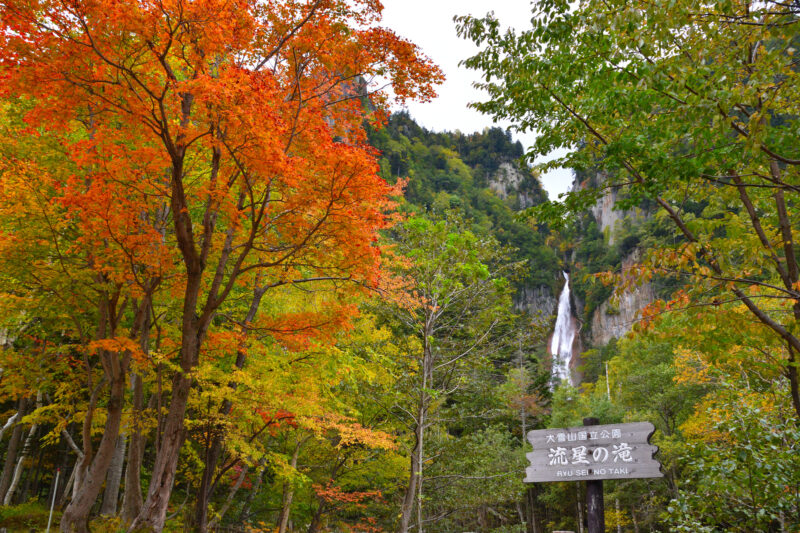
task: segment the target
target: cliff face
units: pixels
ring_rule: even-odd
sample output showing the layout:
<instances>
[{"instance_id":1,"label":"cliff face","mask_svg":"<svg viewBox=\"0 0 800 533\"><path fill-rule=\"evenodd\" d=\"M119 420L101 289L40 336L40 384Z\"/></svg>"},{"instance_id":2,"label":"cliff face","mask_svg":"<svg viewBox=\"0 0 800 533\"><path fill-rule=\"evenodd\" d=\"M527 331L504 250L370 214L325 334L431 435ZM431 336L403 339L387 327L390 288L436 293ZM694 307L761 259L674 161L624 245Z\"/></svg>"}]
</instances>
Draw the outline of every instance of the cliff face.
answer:
<instances>
[{"instance_id":1,"label":"cliff face","mask_svg":"<svg viewBox=\"0 0 800 533\"><path fill-rule=\"evenodd\" d=\"M515 197L517 201L514 207L521 210L535 205L540 202L542 193L541 186L529 171L523 171L516 161L505 161L500 163L498 169L488 178L488 187L501 199L507 202ZM524 311L532 317L535 323L542 325L547 325L552 322L557 309L557 296L549 286L524 284L519 287L514 300L514 306L516 311Z\"/></svg>"},{"instance_id":2,"label":"cliff face","mask_svg":"<svg viewBox=\"0 0 800 533\"><path fill-rule=\"evenodd\" d=\"M617 223L625 218L626 212L613 209L616 203L618 194L616 189L608 189L605 194L591 209L592 213L597 221L601 232L609 235L608 245L614 245L616 240L615 229Z\"/></svg>"},{"instance_id":3,"label":"cliff face","mask_svg":"<svg viewBox=\"0 0 800 533\"><path fill-rule=\"evenodd\" d=\"M611 299L604 302L593 313L591 321L591 342L596 345L605 345L613 338L620 338L630 331L638 316L640 311L655 300L655 294L651 283L647 282L624 291L617 299ZM623 273L627 271L640 260L640 251L636 250L631 254L622 260Z\"/></svg>"},{"instance_id":4,"label":"cliff face","mask_svg":"<svg viewBox=\"0 0 800 533\"><path fill-rule=\"evenodd\" d=\"M517 163L507 161L500 163L498 170L489 178L489 188L495 192L501 199L506 200L513 195L517 195L519 202L519 209L525 209L534 205L538 202L541 192L526 186L530 176L522 171Z\"/></svg>"},{"instance_id":5,"label":"cliff face","mask_svg":"<svg viewBox=\"0 0 800 533\"><path fill-rule=\"evenodd\" d=\"M506 203L515 198L517 201L513 208L522 210L532 206L540 202L542 194L541 186L535 179L529 171L523 171L517 161L501 161L496 171L488 177L488 188ZM544 325L551 322L557 308L557 296L549 286L524 284L519 286L514 301L514 308L518 311L524 311L532 317L536 323Z\"/></svg>"},{"instance_id":6,"label":"cliff face","mask_svg":"<svg viewBox=\"0 0 800 533\"><path fill-rule=\"evenodd\" d=\"M538 324L546 324L551 322L556 311L557 305L557 300L551 289L545 286L522 286L514 299L514 306L516 311L523 311L528 313L534 320Z\"/></svg>"},{"instance_id":7,"label":"cliff face","mask_svg":"<svg viewBox=\"0 0 800 533\"><path fill-rule=\"evenodd\" d=\"M619 199L619 187L610 187L605 190L604 194L590 210L597 222L600 230L608 237L608 246L614 246L618 240L617 224L627 218L634 223L642 223L647 217L639 209L629 210L620 210L614 209ZM577 176L573 184L573 191L588 186L598 186L607 181L608 175L604 172L598 172L580 182Z\"/></svg>"},{"instance_id":8,"label":"cliff face","mask_svg":"<svg viewBox=\"0 0 800 533\"><path fill-rule=\"evenodd\" d=\"M656 299L653 284L645 283L626 290L616 298L610 297L596 306L590 316L585 317L588 323L586 329L585 340L594 345L606 345L612 338L619 338L628 333L639 316L641 310ZM620 268L623 274L641 260L641 250L624 246L623 236L633 234L635 229L647 219L647 214L640 209L626 210L614 209L620 199L619 188L608 187L602 196L590 210L603 237L604 244L600 244L600 249L613 251L620 263L604 266L609 270ZM572 188L602 187L609 177L605 172L584 174L575 180Z\"/></svg>"}]
</instances>

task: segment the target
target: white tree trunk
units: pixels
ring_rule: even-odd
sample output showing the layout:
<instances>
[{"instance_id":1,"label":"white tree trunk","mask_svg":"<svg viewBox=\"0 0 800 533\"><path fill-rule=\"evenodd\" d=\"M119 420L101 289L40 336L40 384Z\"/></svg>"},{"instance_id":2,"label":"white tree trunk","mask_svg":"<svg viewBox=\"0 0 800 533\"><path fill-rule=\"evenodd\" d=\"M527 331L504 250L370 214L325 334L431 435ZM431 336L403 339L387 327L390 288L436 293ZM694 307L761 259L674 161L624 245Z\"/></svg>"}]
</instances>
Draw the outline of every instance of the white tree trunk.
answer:
<instances>
[{"instance_id":1,"label":"white tree trunk","mask_svg":"<svg viewBox=\"0 0 800 533\"><path fill-rule=\"evenodd\" d=\"M23 464L27 456L33 445L33 440L38 429L38 424L34 423L31 427L30 431L26 439L22 450L18 457L11 484L4 498L3 503L4 507L10 505L14 493L19 483L23 468ZM37 394L37 409L41 407L42 395L41 390Z\"/></svg>"},{"instance_id":2,"label":"white tree trunk","mask_svg":"<svg viewBox=\"0 0 800 533\"><path fill-rule=\"evenodd\" d=\"M127 443L127 436L123 434L118 437L112 460L107 473L106 482L102 506L100 512L101 515L110 516L116 515L120 484L124 465L126 447Z\"/></svg>"}]
</instances>

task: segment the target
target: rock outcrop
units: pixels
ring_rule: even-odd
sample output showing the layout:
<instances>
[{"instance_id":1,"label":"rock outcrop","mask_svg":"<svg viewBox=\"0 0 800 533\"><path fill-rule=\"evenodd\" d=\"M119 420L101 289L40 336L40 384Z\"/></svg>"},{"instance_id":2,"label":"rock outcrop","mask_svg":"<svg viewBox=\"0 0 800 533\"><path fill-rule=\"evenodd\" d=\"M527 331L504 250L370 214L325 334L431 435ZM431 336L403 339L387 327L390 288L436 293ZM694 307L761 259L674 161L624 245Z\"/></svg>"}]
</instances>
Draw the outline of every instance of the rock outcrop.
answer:
<instances>
[{"instance_id":1,"label":"rock outcrop","mask_svg":"<svg viewBox=\"0 0 800 533\"><path fill-rule=\"evenodd\" d=\"M528 208L540 202L542 198L541 186L531 172L522 169L516 161L505 161L500 163L496 171L489 177L488 184L490 189L496 193L498 197L505 201L514 196L519 202L513 207L520 210ZM551 323L556 312L557 306L557 296L549 286L540 286L522 285L514 298L515 311L528 313L537 324L545 325Z\"/></svg>"},{"instance_id":2,"label":"rock outcrop","mask_svg":"<svg viewBox=\"0 0 800 533\"><path fill-rule=\"evenodd\" d=\"M589 323L584 335L586 341L593 345L605 345L613 338L620 338L629 332L644 308L655 300L655 291L650 282L633 286L617 296L609 299L599 305L587 319ZM605 236L605 245L613 248L624 234L623 223L634 227L644 222L649 215L641 209L621 210L615 208L621 199L621 192L619 187L603 187L610 181L608 173L603 171L576 173L573 190L591 187L603 188L603 195L590 209L597 223L599 229ZM635 249L621 260L621 267L623 274L641 259L641 250ZM582 315L582 301L578 312Z\"/></svg>"},{"instance_id":3,"label":"rock outcrop","mask_svg":"<svg viewBox=\"0 0 800 533\"><path fill-rule=\"evenodd\" d=\"M608 245L614 245L616 240L615 230L617 223L623 220L627 213L624 211L615 210L614 207L617 201L618 191L615 187L605 191L605 193L591 209L592 213L597 221L600 231L608 235Z\"/></svg>"},{"instance_id":4,"label":"rock outcrop","mask_svg":"<svg viewBox=\"0 0 800 533\"><path fill-rule=\"evenodd\" d=\"M617 232L618 224L627 218L636 223L646 220L646 216L640 209L626 210L614 209L619 199L619 187L610 187L604 190L604 195L591 207L591 211L597 222L599 228L608 238L607 245L614 245L618 238ZM577 174L572 186L574 190L589 186L590 181L592 186L600 186L607 181L608 177L607 173L601 171L594 174L589 180L579 181Z\"/></svg>"},{"instance_id":5,"label":"rock outcrop","mask_svg":"<svg viewBox=\"0 0 800 533\"><path fill-rule=\"evenodd\" d=\"M633 325L639 317L640 311L655 300L655 293L651 283L647 282L629 288L616 298L612 298L600 304L591 317L591 342L596 345L605 345L613 338L620 338L630 331ZM632 266L640 260L640 253L638 249L622 260L622 269L623 273L630 270Z\"/></svg>"},{"instance_id":6,"label":"rock outcrop","mask_svg":"<svg viewBox=\"0 0 800 533\"><path fill-rule=\"evenodd\" d=\"M523 311L528 313L537 324L545 324L552 322L557 306L557 300L551 289L545 286L534 287L526 286L522 286L518 292L514 299L514 306L516 311Z\"/></svg>"},{"instance_id":7,"label":"rock outcrop","mask_svg":"<svg viewBox=\"0 0 800 533\"><path fill-rule=\"evenodd\" d=\"M520 169L519 165L515 162L506 161L501 163L495 174L489 178L489 188L495 192L501 199L507 200L509 196L516 195L519 200L519 209L525 209L536 204L539 197L538 191L530 190L526 183L531 177L529 173L527 174Z\"/></svg>"}]
</instances>

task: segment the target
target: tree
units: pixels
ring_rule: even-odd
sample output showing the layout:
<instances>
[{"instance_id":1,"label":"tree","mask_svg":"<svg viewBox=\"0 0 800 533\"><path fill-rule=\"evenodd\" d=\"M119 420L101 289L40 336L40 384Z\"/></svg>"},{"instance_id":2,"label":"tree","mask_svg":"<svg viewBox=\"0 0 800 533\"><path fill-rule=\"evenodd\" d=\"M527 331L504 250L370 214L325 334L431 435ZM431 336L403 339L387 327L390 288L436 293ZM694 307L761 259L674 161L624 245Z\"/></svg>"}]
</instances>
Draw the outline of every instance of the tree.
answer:
<instances>
[{"instance_id":1,"label":"tree","mask_svg":"<svg viewBox=\"0 0 800 533\"><path fill-rule=\"evenodd\" d=\"M584 170L597 165L613 177L600 187L569 193L562 204L550 204L539 213L554 220L569 212L578 213L596 200L606 187L621 187L628 197L618 208L634 207L645 198L655 203L671 223L675 233L651 255L638 280L657 274L677 275L689 283L689 302L720 306L732 301L744 303L749 312L786 347L783 368L796 414L800 418L798 371L800 303L800 270L794 238L797 228L798 174L800 158L797 145L799 72L795 56L800 11L795 2L766 1L672 2L587 1L575 6L558 0L537 2L530 31L502 33L493 17L460 19L460 33L486 48L465 63L485 73L490 100L475 105L479 110L516 121L519 129L541 132L529 156L543 155L559 147L575 150L552 164Z\"/></svg>"},{"instance_id":2,"label":"tree","mask_svg":"<svg viewBox=\"0 0 800 533\"><path fill-rule=\"evenodd\" d=\"M447 218L430 220L422 217L410 217L397 232L396 251L406 261L397 260L396 274L405 293L391 300L387 310L400 328L410 336L407 355L408 381L400 390L405 390L390 409L399 416L412 434L410 470L404 493L399 531L408 532L416 509L417 529L423 531L423 465L435 455L425 448L428 431L437 421L434 415L448 400L451 395L466 384L468 369L497 350L500 327L508 317L510 305L509 283L505 277L511 265L505 262L505 254L494 239L478 236L467 230L455 214L450 213Z\"/></svg>"},{"instance_id":3,"label":"tree","mask_svg":"<svg viewBox=\"0 0 800 533\"><path fill-rule=\"evenodd\" d=\"M2 3L1 57L5 96L32 102L21 137L44 132L61 143L72 172L55 183L63 217L76 232L83 272L103 288L95 301L99 319L88 335L87 357L100 357L108 386L108 413L104 435L93 457L85 456L86 472L62 518L62 531L85 531L88 513L98 495L116 444L130 360L139 351L137 339L146 338L152 298L166 278L174 305L164 306L174 327L175 364L167 409L147 497L131 529L162 530L185 432L185 415L195 372L218 325L219 311L237 287L248 284L262 297L279 287L316 282L356 282L374 285L378 271L375 232L387 224L384 214L391 189L377 177L373 151L363 144L364 97L372 101L378 115L387 98L360 81L380 74L390 81L396 98L429 97L440 74L410 43L375 25L381 16L379 3L336 0L286 1L150 1L131 4L104 2L10 1ZM52 267L67 278L72 271L68 264Z\"/></svg>"}]
</instances>

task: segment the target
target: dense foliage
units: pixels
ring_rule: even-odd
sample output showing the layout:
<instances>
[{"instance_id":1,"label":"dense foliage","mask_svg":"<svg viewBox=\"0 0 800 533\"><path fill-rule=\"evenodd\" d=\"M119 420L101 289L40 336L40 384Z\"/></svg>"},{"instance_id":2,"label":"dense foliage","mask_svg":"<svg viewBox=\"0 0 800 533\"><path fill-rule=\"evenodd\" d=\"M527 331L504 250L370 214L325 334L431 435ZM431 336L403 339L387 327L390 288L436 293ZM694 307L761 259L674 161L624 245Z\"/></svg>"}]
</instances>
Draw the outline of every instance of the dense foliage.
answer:
<instances>
[{"instance_id":1,"label":"dense foliage","mask_svg":"<svg viewBox=\"0 0 800 533\"><path fill-rule=\"evenodd\" d=\"M488 182L503 166L516 169L521 147L498 129L462 138L458 153L454 135L426 133L404 115L379 128L386 101L367 81L370 74L390 75L395 96L427 98L439 72L409 43L376 26L380 8L369 1L257 4L208 2L106 6L102 1L65 6L56 2L4 4L0 254L3 348L0 361L5 465L0 476L3 525L17 526L21 514L40 529L46 503L55 502L62 531L110 530L209 530L225 527L295 531L407 529L422 519L433 529L450 527L448 515L468 505L485 524L513 520L523 486L514 474L521 460L520 425L536 423L535 390L543 389L547 374L534 357L539 340L512 311L513 283L520 283L521 262L543 282L549 279L536 254L548 255L540 232L512 219L519 202L493 193ZM382 171L393 152L380 143L396 133L399 121L416 130L415 151L401 155L406 174L401 182ZM445 192L471 201L429 204L413 191ZM533 174L523 169L525 197L540 202L544 195ZM436 327L421 334L409 317L439 316ZM491 446L517 459L498 477L491 471L502 462ZM398 207L424 216L400 220L389 212ZM490 496L479 490L484 478L503 489ZM462 464L464 448L475 451L473 464ZM451 478L453 468L469 468L462 478ZM388 155L379 160L367 137ZM426 417L405 416L421 405ZM507 244L527 246L524 255Z\"/></svg>"},{"instance_id":2,"label":"dense foliage","mask_svg":"<svg viewBox=\"0 0 800 533\"><path fill-rule=\"evenodd\" d=\"M443 212L453 210L461 211L478 233L491 233L501 244L515 248L514 257L527 263L519 285L542 286L555 290L558 279L559 261L553 249L544 242L549 230L543 224L533 228L528 222L516 219L515 213L521 209L545 202L546 195L534 172L519 162L523 153L521 143L513 142L509 134L498 127L471 134L428 131L418 125L405 113L394 113L386 126L370 134L370 142L381 151L381 174L389 183L405 176L409 179L404 196L408 205L404 208L414 212Z\"/></svg>"},{"instance_id":3,"label":"dense foliage","mask_svg":"<svg viewBox=\"0 0 800 533\"><path fill-rule=\"evenodd\" d=\"M482 72L489 98L475 108L540 134L530 153L498 127L474 133L427 131L404 112L389 114L391 100L429 99L442 73L412 44L380 26L381 3L374 0L3 1L0 11L0 528L45 530L51 504L61 531L495 532L581 531L587 516L581 483L523 486L527 430L578 425L589 415L608 423L652 421L665 478L605 483L608 531L791 532L800 529L800 259L794 237L800 228L800 106L797 57L800 6L795 2L706 1L544 0L534 3L530 30L504 32L493 17L459 19L459 31L482 47L466 64ZM569 270L583 348L580 385L551 388L545 343L563 270ZM625 337L592 346L594 317L619 313L619 300L646 286L653 299ZM577 188L558 202L549 202L528 160L565 147L569 154L547 165L574 168Z\"/></svg>"},{"instance_id":4,"label":"dense foliage","mask_svg":"<svg viewBox=\"0 0 800 533\"><path fill-rule=\"evenodd\" d=\"M460 19L460 31L484 48L466 64L483 72L490 99L474 107L541 133L528 156L544 155L556 148L571 148L569 155L552 163L602 175L564 199L533 210L538 220L588 229L574 249L578 267L590 274L609 266L611 271L594 277L616 287L617 295L651 282L662 298L645 311L642 325L651 331L589 354L596 385L556 394L552 423L592 410L606 420L632 416L660 420L662 456L671 469L665 486L637 490L650 496L626 512L632 526L685 531L792 531L798 527L794 436L800 415L798 356L800 352L800 262L794 238L800 226L798 215L798 74L796 57L800 12L796 2L751 1L689 2L587 1L576 4L545 0L534 5L533 28L519 33L502 31L494 17ZM585 217L585 211L610 193L618 193L617 210L647 209L651 220L631 233L622 233L612 248ZM583 291L589 311L606 296L596 288ZM642 251L638 264L624 266L626 247ZM610 388L597 367L608 361ZM684 390L689 384L703 389L694 393ZM619 487L614 492L625 509Z\"/></svg>"}]
</instances>

